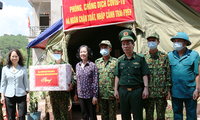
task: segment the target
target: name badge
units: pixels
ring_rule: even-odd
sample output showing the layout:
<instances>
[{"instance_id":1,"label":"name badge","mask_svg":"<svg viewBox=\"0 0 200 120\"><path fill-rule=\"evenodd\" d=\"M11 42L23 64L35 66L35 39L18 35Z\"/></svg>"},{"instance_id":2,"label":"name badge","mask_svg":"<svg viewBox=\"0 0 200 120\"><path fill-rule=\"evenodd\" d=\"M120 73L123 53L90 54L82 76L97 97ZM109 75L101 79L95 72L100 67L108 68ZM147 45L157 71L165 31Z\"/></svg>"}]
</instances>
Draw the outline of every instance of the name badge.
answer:
<instances>
[{"instance_id":1,"label":"name badge","mask_svg":"<svg viewBox=\"0 0 200 120\"><path fill-rule=\"evenodd\" d=\"M122 65L125 65L125 63L120 63L120 67Z\"/></svg>"}]
</instances>

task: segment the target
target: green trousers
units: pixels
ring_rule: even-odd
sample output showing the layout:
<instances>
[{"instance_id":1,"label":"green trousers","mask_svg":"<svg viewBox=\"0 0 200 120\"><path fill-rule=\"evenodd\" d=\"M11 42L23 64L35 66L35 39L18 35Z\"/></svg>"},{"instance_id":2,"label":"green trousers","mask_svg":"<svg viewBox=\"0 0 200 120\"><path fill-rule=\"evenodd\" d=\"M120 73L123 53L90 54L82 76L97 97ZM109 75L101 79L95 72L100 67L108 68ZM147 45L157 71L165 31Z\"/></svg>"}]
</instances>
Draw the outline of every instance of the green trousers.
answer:
<instances>
[{"instance_id":1,"label":"green trousers","mask_svg":"<svg viewBox=\"0 0 200 120\"><path fill-rule=\"evenodd\" d=\"M54 118L56 120L70 120L70 116L69 114L68 107L70 103L69 99L70 95L70 92L62 91L50 91L49 93L50 97L50 101L52 106Z\"/></svg>"},{"instance_id":2,"label":"green trousers","mask_svg":"<svg viewBox=\"0 0 200 120\"><path fill-rule=\"evenodd\" d=\"M137 89L132 91L128 91L120 87L119 88L119 92L120 104L120 108L121 112L122 120L131 120L131 109L133 114L133 119L136 120L143 120L143 98L142 100L143 87Z\"/></svg>"},{"instance_id":3,"label":"green trousers","mask_svg":"<svg viewBox=\"0 0 200 120\"><path fill-rule=\"evenodd\" d=\"M99 99L99 106L101 114L101 119L104 120L116 120L116 113L118 108L118 104L116 103L116 99Z\"/></svg>"},{"instance_id":4,"label":"green trousers","mask_svg":"<svg viewBox=\"0 0 200 120\"><path fill-rule=\"evenodd\" d=\"M158 120L165 120L165 114L167 103L167 101L165 97L161 98L149 98L145 100L144 101L144 107L146 111L146 120L155 120L154 115L154 107L156 104L157 119Z\"/></svg>"}]
</instances>

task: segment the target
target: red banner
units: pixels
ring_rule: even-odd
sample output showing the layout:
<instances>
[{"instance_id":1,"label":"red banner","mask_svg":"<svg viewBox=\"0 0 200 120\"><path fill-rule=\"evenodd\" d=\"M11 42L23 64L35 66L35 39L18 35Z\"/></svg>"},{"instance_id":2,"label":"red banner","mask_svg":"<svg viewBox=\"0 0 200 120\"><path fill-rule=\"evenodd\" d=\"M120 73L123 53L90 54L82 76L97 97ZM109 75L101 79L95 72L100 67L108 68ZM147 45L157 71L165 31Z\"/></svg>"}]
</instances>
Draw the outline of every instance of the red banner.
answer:
<instances>
[{"instance_id":1,"label":"red banner","mask_svg":"<svg viewBox=\"0 0 200 120\"><path fill-rule=\"evenodd\" d=\"M54 68L50 69L35 69L35 87L52 87L59 86L58 78L59 80L58 72L58 68Z\"/></svg>"},{"instance_id":2,"label":"red banner","mask_svg":"<svg viewBox=\"0 0 200 120\"><path fill-rule=\"evenodd\" d=\"M136 20L135 19L132 0L62 0L63 8L63 27L64 31L68 31L73 30L86 28L93 27L103 26L107 25L123 23L128 22L133 22Z\"/></svg>"}]
</instances>

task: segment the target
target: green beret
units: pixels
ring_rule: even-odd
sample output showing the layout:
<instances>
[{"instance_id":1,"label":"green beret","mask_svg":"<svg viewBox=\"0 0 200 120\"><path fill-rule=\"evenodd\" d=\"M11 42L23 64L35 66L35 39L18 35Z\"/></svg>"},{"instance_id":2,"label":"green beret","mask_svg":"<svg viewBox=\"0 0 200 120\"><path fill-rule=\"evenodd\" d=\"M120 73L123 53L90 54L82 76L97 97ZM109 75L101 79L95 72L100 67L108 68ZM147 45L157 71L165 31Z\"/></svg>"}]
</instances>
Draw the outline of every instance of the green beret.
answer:
<instances>
[{"instance_id":1,"label":"green beret","mask_svg":"<svg viewBox=\"0 0 200 120\"><path fill-rule=\"evenodd\" d=\"M159 36L155 31L151 31L151 33L150 31L147 37L147 39L151 37L154 37L158 39L156 40L159 40Z\"/></svg>"},{"instance_id":2,"label":"green beret","mask_svg":"<svg viewBox=\"0 0 200 120\"><path fill-rule=\"evenodd\" d=\"M119 36L118 36L120 41L127 40L132 40L134 43L136 41L136 37L134 33L130 30L128 29L124 29L126 30L122 30L119 34Z\"/></svg>"},{"instance_id":3,"label":"green beret","mask_svg":"<svg viewBox=\"0 0 200 120\"><path fill-rule=\"evenodd\" d=\"M52 48L53 52L55 50L61 51L62 53L62 49L60 45L54 45Z\"/></svg>"},{"instance_id":4,"label":"green beret","mask_svg":"<svg viewBox=\"0 0 200 120\"><path fill-rule=\"evenodd\" d=\"M101 43L99 45L99 47L103 44L110 46L111 49L112 47L112 46L109 40L105 40L101 41Z\"/></svg>"}]
</instances>

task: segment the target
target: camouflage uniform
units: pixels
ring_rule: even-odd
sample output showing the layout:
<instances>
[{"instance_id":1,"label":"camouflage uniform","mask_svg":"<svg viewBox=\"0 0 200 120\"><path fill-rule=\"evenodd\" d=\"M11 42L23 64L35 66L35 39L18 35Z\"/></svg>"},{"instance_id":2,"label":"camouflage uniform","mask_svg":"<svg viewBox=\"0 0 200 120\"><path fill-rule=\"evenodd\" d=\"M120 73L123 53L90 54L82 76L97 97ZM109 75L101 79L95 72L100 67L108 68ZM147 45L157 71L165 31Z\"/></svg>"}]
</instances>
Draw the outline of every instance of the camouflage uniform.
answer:
<instances>
[{"instance_id":1,"label":"camouflage uniform","mask_svg":"<svg viewBox=\"0 0 200 120\"><path fill-rule=\"evenodd\" d=\"M116 100L114 96L114 91L115 81L114 74L113 74L117 63L117 59L110 56L110 57L106 63L105 62L103 58L103 57L96 60L95 63L98 69L99 77L99 95L100 95L99 99L99 103L101 115L102 120L116 120L116 116L117 106Z\"/></svg>"},{"instance_id":2,"label":"camouflage uniform","mask_svg":"<svg viewBox=\"0 0 200 120\"><path fill-rule=\"evenodd\" d=\"M71 96L70 92L64 91L49 91L50 100L52 107L54 118L56 120L70 120L70 111L69 113L68 108L70 104ZM72 67L72 77L71 82L73 85L73 87L76 83L76 79L75 75L76 76L74 71ZM59 45L53 47L53 50L58 50L62 51ZM48 64L50 65L55 65L56 63L57 62L53 61ZM67 62L62 60L60 64L70 64L68 63Z\"/></svg>"},{"instance_id":3,"label":"camouflage uniform","mask_svg":"<svg viewBox=\"0 0 200 120\"><path fill-rule=\"evenodd\" d=\"M169 60L168 55L158 50L156 54L154 55L153 55L149 52L146 53L145 56L146 61L150 70L148 85L149 85L149 95L148 99L144 100L144 107L146 110L146 120L153 120L154 118L154 107L156 104L157 118L159 120L164 120L165 118L165 112L167 104L166 97L168 95L168 91L170 91L171 85L170 68L169 64ZM152 32L147 39L150 37L156 37L159 41L159 37L157 33L153 32Z\"/></svg>"}]
</instances>

